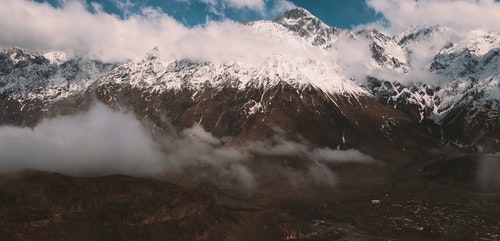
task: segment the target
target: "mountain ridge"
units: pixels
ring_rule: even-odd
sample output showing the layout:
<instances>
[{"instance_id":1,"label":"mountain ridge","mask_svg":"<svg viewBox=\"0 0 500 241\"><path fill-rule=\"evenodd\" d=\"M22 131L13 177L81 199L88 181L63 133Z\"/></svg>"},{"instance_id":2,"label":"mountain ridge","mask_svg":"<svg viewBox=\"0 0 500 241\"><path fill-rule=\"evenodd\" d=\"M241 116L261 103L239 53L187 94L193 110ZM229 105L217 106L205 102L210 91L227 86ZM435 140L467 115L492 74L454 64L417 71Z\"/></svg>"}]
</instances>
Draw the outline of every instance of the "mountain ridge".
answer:
<instances>
[{"instance_id":1,"label":"mountain ridge","mask_svg":"<svg viewBox=\"0 0 500 241\"><path fill-rule=\"evenodd\" d=\"M108 91L122 88L139 91L135 94L153 99L162 93L190 93L191 102L207 89L211 89L213 95L226 89L233 89L237 92L266 93L288 86L302 99L304 90L319 89L336 106L335 98L340 98L349 103L352 99L363 102L379 101L407 114L442 142L462 147L470 147L476 150L483 149L483 140L496 147L500 142L498 69L500 65L498 54L499 37L495 31L472 31L463 35L442 27L412 28L399 35L389 37L376 30L363 30L355 32L329 27L304 9L294 9L275 19L252 22L246 25L260 32L283 39L289 39L293 45L316 49L323 55L329 56L339 52L345 44L361 42L366 49L360 49L369 59L361 65L361 74L354 75L340 55L337 59L289 56L281 54L271 55L257 65L236 62L222 63L181 59L164 62L156 48L139 61L124 63L108 63L82 58L65 59L64 53L56 52L43 53L17 49L3 50L0 54L0 90L3 106L13 106L15 114L4 112L4 123L20 123L15 121L8 122L9 116L22 116L31 105L37 113L45 111L45 106L95 92L103 99L116 99L116 95ZM261 95L260 99L253 97L238 109L247 116L267 111ZM421 73L425 73L420 81L414 78ZM433 41L444 36L449 40ZM461 133L456 134L457 126Z\"/></svg>"}]
</instances>

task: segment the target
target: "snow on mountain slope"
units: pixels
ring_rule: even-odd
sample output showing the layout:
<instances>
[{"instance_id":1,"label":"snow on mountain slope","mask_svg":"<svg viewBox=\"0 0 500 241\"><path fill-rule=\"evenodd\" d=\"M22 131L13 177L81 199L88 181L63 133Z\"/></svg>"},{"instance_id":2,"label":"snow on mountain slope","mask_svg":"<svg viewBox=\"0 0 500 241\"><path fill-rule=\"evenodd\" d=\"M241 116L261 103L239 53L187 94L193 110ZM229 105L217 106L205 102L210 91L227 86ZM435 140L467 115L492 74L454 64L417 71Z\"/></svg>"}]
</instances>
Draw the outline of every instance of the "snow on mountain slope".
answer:
<instances>
[{"instance_id":1,"label":"snow on mountain slope","mask_svg":"<svg viewBox=\"0 0 500 241\"><path fill-rule=\"evenodd\" d=\"M103 63L99 61L80 58L66 59L64 53L58 52L31 52L17 48L0 51L0 95L7 95L19 100L30 99L39 99L47 101L56 101L59 99L67 97L75 93L83 91L104 74L110 71L116 65L109 63Z\"/></svg>"},{"instance_id":2,"label":"snow on mountain slope","mask_svg":"<svg viewBox=\"0 0 500 241\"><path fill-rule=\"evenodd\" d=\"M455 144L461 146L473 146L485 138L498 143L500 123L498 114L500 97L499 74L500 61L499 54L500 43L497 32L493 31L478 30L464 33L457 32L443 27L425 27L421 28L413 28L394 38L407 53L410 66L420 72L429 74L414 76L412 81L405 81L399 82L393 78L390 82L379 81L385 78L370 78L369 86L374 94L384 101L413 114L417 118L421 121L428 119L441 126L443 142ZM397 77L399 75L389 73L385 76Z\"/></svg>"},{"instance_id":3,"label":"snow on mountain slope","mask_svg":"<svg viewBox=\"0 0 500 241\"><path fill-rule=\"evenodd\" d=\"M370 45L370 49L371 57L381 66L390 68L400 72L406 72L410 65L407 62L406 53L397 43L393 38L389 37L374 29L375 30L361 30L356 34L372 41Z\"/></svg>"},{"instance_id":4,"label":"snow on mountain slope","mask_svg":"<svg viewBox=\"0 0 500 241\"><path fill-rule=\"evenodd\" d=\"M281 82L287 83L299 89L309 86L314 86L328 93L337 94L362 95L369 95L368 91L361 87L353 81L351 76L342 68L336 60L331 57L327 49L315 46L311 39L316 39L320 35L326 38L333 34L329 27L303 9L288 11L282 18L271 21L255 21L246 25L267 36L271 40L286 46L287 53L277 52L269 55L266 59L258 63L229 62L221 63L202 62L194 60L178 60L163 62L160 57L157 48L148 54L144 59L121 66L113 71L108 76L104 78L105 82L113 81L117 83L127 82L136 87L146 88L156 91L185 88L198 89L208 85L212 87L221 86L228 86L235 87L241 90L251 87L261 88L270 88ZM297 28L290 27L293 22ZM304 27L298 30L298 26Z\"/></svg>"},{"instance_id":5,"label":"snow on mountain slope","mask_svg":"<svg viewBox=\"0 0 500 241\"><path fill-rule=\"evenodd\" d=\"M148 89L152 92L159 92L173 89L178 90L185 88L198 90L208 86L213 87L232 87L242 90L249 88L270 88L282 82L288 83L298 89L302 89L309 86L314 86L328 93L335 94L362 95L370 95L367 91L352 81L332 63L318 61L313 59L290 58L286 56L278 55L270 56L268 60L256 66L241 63L221 64L183 60L178 60L168 63L162 62L155 49L142 60L123 65L115 69L102 79L102 83L108 83L113 82L118 84L127 83L138 88Z\"/></svg>"},{"instance_id":6,"label":"snow on mountain slope","mask_svg":"<svg viewBox=\"0 0 500 241\"><path fill-rule=\"evenodd\" d=\"M19 49L3 50L0 54L0 95L20 101L35 100L54 103L90 89L111 86L138 89L149 95L188 90L192 94L202 93L205 88L221 90L228 87L243 92L251 90L268 90L285 85L294 88L298 93L311 87L333 96L365 97L376 98L409 115L430 129L435 128L433 134L440 136L444 142L464 146L475 145L477 139L482 135L500 143L499 102L500 37L498 32L487 30L478 30L464 33L438 26L426 27L414 27L396 36L388 36L376 30L364 30L353 32L328 26L304 9L293 9L276 19L252 22L241 26L251 28L275 44L267 56L256 61L243 62L239 61L210 62L193 59L162 60L158 49L154 49L144 59L119 65L80 58L67 59L61 52L33 53ZM252 106L246 113L255 113L261 103L253 99ZM457 129L461 130L459 135L454 135Z\"/></svg>"},{"instance_id":7,"label":"snow on mountain slope","mask_svg":"<svg viewBox=\"0 0 500 241\"><path fill-rule=\"evenodd\" d=\"M376 30L363 30L356 32L343 32L326 26L305 10L298 9L286 13L275 21L312 45L331 50L327 53L334 57L345 75L365 84L375 96L399 109L403 110L421 122L431 121L445 129L451 126L461 129L467 129L469 133L461 137L453 136L456 130L451 129L441 134L444 142L464 146L475 145L482 136L487 136L498 143L500 124L498 115L500 94L498 81L500 61L498 55L500 44L499 33L491 30L477 30L464 33L440 26L422 27L413 27L397 36L389 37ZM356 57L358 49L348 48L356 45L364 49L367 54ZM350 62L349 57L364 64L354 64ZM347 41L347 51L335 51L346 47ZM453 123L462 123L457 127ZM315 39L325 40L319 42Z\"/></svg>"},{"instance_id":8,"label":"snow on mountain slope","mask_svg":"<svg viewBox=\"0 0 500 241\"><path fill-rule=\"evenodd\" d=\"M334 27L331 27L327 25L306 10L301 8L297 8L286 12L280 17L273 20L272 22L276 23L283 26L293 32L297 33L301 37L311 44L315 46L328 47L332 37L341 30Z\"/></svg>"},{"instance_id":9,"label":"snow on mountain slope","mask_svg":"<svg viewBox=\"0 0 500 241\"><path fill-rule=\"evenodd\" d=\"M498 84L500 61L498 55L500 44L499 34L493 31L474 31L463 34L458 33L448 29L435 27L435 28L416 29L413 34L407 34L398 41L410 52L422 51L423 45L428 52L425 65L428 71L435 74L438 80L433 83L425 80L420 81L416 80L415 83L422 82L432 86L436 90L430 102L428 98L426 105L433 109L433 118L439 122L441 115L445 114L445 111L451 109L455 106L462 105L464 101L472 100L466 96L475 96L475 101L498 100L500 96L498 94ZM426 92L418 91L411 91L417 95ZM411 40L408 36L412 36Z\"/></svg>"}]
</instances>

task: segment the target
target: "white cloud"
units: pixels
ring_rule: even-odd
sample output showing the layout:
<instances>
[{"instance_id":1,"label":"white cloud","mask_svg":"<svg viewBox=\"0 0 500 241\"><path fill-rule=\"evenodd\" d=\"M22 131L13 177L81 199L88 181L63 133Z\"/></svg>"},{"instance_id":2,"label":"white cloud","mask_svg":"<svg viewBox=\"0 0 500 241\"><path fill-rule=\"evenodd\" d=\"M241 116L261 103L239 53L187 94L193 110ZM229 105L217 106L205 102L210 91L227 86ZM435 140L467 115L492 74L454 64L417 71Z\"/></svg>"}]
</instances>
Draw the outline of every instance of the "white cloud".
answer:
<instances>
[{"instance_id":1,"label":"white cloud","mask_svg":"<svg viewBox=\"0 0 500 241\"><path fill-rule=\"evenodd\" d=\"M30 1L8 1L2 0L0 11L0 30L4 33L0 37L0 46L5 47L18 46L31 49L46 50L61 50L69 53L90 56L108 60L122 60L136 57L151 49L162 39L167 42L173 41L168 37L168 33L182 33L186 29L174 20L151 9L144 10L144 16L134 15L124 21L115 16L100 12L93 14L89 13L81 3L72 1L65 4L63 8L54 8L48 4L43 4Z\"/></svg>"},{"instance_id":2,"label":"white cloud","mask_svg":"<svg viewBox=\"0 0 500 241\"><path fill-rule=\"evenodd\" d=\"M293 3L289 1L285 0L279 0L275 2L275 4L270 12L271 15L274 16L284 13L284 12L298 7Z\"/></svg>"},{"instance_id":3,"label":"white cloud","mask_svg":"<svg viewBox=\"0 0 500 241\"><path fill-rule=\"evenodd\" d=\"M150 131L130 113L116 112L97 102L88 112L77 115L46 119L32 129L6 126L0 128L0 171L5 172L27 168L39 169L60 172L73 175L104 174L118 173L135 175L180 174L187 170L200 170L200 177L216 185L238 187L250 189L259 183L257 177L274 178L278 172L283 179L295 183L312 183L331 185L335 184L335 175L327 165L334 163L344 163L348 162L371 163L374 159L356 150L333 150L326 148L316 149L304 143L286 140L283 132L277 131L272 139L265 141L251 141L238 147L234 146L230 137L217 138L197 124L190 128L179 131L173 130L167 135L153 138ZM300 158L303 162L305 168L292 170L279 164L282 162L270 163L265 160L262 168L255 164L262 158L271 157L270 160L277 160L276 155L281 160ZM269 165L273 166L273 171L267 177L263 174Z\"/></svg>"},{"instance_id":4,"label":"white cloud","mask_svg":"<svg viewBox=\"0 0 500 241\"><path fill-rule=\"evenodd\" d=\"M211 5L217 5L217 1L219 0L200 0L201 2ZM180 1L190 1L188 0L177 0Z\"/></svg>"},{"instance_id":5,"label":"white cloud","mask_svg":"<svg viewBox=\"0 0 500 241\"><path fill-rule=\"evenodd\" d=\"M180 132L179 136L167 137L161 142L166 154L165 159L168 164L166 170L178 172L195 167L203 167L205 177L212 182L225 185L229 183L236 183L245 188L252 188L257 182L256 177L269 170L252 169L258 161L256 158L264 156L280 156L280 159L295 158L300 157L306 166L305 170L291 170L275 164L273 175L279 174L283 179L293 183L308 182L312 181L318 184L335 185L335 174L325 165L329 164L353 162L358 163L372 163L376 160L356 150L334 150L327 148L314 148L304 143L286 140L282 131L277 128L273 137L266 141L253 141L247 142L238 147L232 146L232 138L216 138L210 133L206 131L200 125L196 124L191 128L186 129Z\"/></svg>"},{"instance_id":6,"label":"white cloud","mask_svg":"<svg viewBox=\"0 0 500 241\"><path fill-rule=\"evenodd\" d=\"M265 7L265 3L264 0L222 0L226 3L231 7L238 8L247 8L260 11L263 11Z\"/></svg>"},{"instance_id":7,"label":"white cloud","mask_svg":"<svg viewBox=\"0 0 500 241\"><path fill-rule=\"evenodd\" d=\"M130 1L132 0L111 0L114 5L115 3L115 6L122 10L128 10L136 6L136 4L132 2Z\"/></svg>"},{"instance_id":8,"label":"white cloud","mask_svg":"<svg viewBox=\"0 0 500 241\"><path fill-rule=\"evenodd\" d=\"M287 0L271 0L273 1L267 0L198 0L210 6L211 10L216 12L220 12L220 9L230 8L241 9L246 9L256 11L264 16L268 14L267 12L270 12L272 14L279 13L283 13L276 11L288 10L296 6L293 3ZM270 3L271 1L274 6L270 11L266 10L266 3ZM177 0L175 1L188 3L192 0Z\"/></svg>"},{"instance_id":9,"label":"white cloud","mask_svg":"<svg viewBox=\"0 0 500 241\"><path fill-rule=\"evenodd\" d=\"M490 154L484 154L479 158L478 163L478 167L476 177L478 183L485 191L492 192L500 192L500 152Z\"/></svg>"},{"instance_id":10,"label":"white cloud","mask_svg":"<svg viewBox=\"0 0 500 241\"><path fill-rule=\"evenodd\" d=\"M114 5L120 10L121 10L124 15L126 16L130 16L133 12L133 8L137 7L136 6L136 4L132 2L130 1L132 0L111 0ZM91 4L94 4L94 2L91 2Z\"/></svg>"},{"instance_id":11,"label":"white cloud","mask_svg":"<svg viewBox=\"0 0 500 241\"><path fill-rule=\"evenodd\" d=\"M162 162L162 154L159 147L132 114L114 112L101 104L97 104L89 112L74 116L61 117L53 119L46 119L32 129L16 127L0 127L0 165L2 171L16 170L22 168L33 168L75 174L83 174L124 173L140 175L156 173Z\"/></svg>"},{"instance_id":12,"label":"white cloud","mask_svg":"<svg viewBox=\"0 0 500 241\"><path fill-rule=\"evenodd\" d=\"M259 12L263 17L272 17L281 14L285 11L296 8L296 5L291 2L287 0L276 0L272 1L258 0L218 0L220 1L214 0L202 0L214 6L218 6L220 7L225 6L233 8L240 9L246 8L255 11ZM270 10L266 10L266 2L272 2L272 6Z\"/></svg>"},{"instance_id":13,"label":"white cloud","mask_svg":"<svg viewBox=\"0 0 500 241\"><path fill-rule=\"evenodd\" d=\"M66 2L61 8L55 8L46 3L23 0L16 1L0 0L1 7L0 12L0 48L6 48L16 46L39 51L61 50L70 55L81 55L96 58L107 61L121 61L140 58L156 46L160 49L162 58L166 60L184 58L221 62L228 61L248 61L261 60L278 53L289 53L290 47L270 38L264 34L244 25L230 21L214 22L209 22L204 26L197 26L193 28L188 28L157 9L143 8L140 14L132 13L124 19L101 11L91 14L81 2L73 1ZM99 10L99 6L95 5L94 9Z\"/></svg>"},{"instance_id":14,"label":"white cloud","mask_svg":"<svg viewBox=\"0 0 500 241\"><path fill-rule=\"evenodd\" d=\"M356 150L350 149L352 150L334 150L327 148L314 149L310 154L310 157L314 160L320 161L328 163L333 163L354 162L367 163L376 161L371 157Z\"/></svg>"},{"instance_id":15,"label":"white cloud","mask_svg":"<svg viewBox=\"0 0 500 241\"><path fill-rule=\"evenodd\" d=\"M209 22L204 26L189 28L157 9L145 8L139 13L129 13L125 19L103 12L98 4L90 4L97 13L91 14L82 1L64 1L62 8L54 8L48 4L25 0L0 0L0 32L0 48L17 46L34 50L60 50L68 53L94 57L104 60L119 61L139 58L156 46L161 50L163 59L190 58L215 61L251 61L265 59L274 54L294 52L287 46L246 26L229 21L217 22ZM432 25L437 24L459 28L470 28L483 27L500 29L499 9L500 3L492 1L451 1L447 0L433 1L424 0L420 1L368 0L368 4L387 18L390 24L390 29L394 32L403 30L411 25L424 24ZM259 11L269 3L262 0L255 1L245 0L203 0L215 8L221 6L237 8L247 8ZM268 11L262 14L267 17L294 7L293 3L286 0L276 0ZM130 8L131 1L124 1L121 7L125 9ZM351 67L357 64L351 60ZM375 23L370 26L379 25Z\"/></svg>"},{"instance_id":16,"label":"white cloud","mask_svg":"<svg viewBox=\"0 0 500 241\"><path fill-rule=\"evenodd\" d=\"M398 33L414 25L439 25L461 30L470 30L480 28L487 28L495 30L500 30L500 3L493 0L421 0L417 1L413 0L366 0L367 4L375 10L383 15L388 21L391 32Z\"/></svg>"}]
</instances>

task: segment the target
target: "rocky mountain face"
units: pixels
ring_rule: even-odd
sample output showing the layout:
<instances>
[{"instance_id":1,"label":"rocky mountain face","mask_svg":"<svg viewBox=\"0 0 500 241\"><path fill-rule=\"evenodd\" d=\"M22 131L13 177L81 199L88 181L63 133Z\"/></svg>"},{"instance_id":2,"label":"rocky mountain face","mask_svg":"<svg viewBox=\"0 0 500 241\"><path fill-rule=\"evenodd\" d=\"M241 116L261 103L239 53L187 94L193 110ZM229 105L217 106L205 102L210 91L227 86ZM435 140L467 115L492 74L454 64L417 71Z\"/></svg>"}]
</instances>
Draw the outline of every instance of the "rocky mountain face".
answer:
<instances>
[{"instance_id":1,"label":"rocky mountain face","mask_svg":"<svg viewBox=\"0 0 500 241\"><path fill-rule=\"evenodd\" d=\"M81 58L76 58L66 59L64 53L58 52L51 52L47 53L37 52L32 52L17 48L4 50L0 54L0 122L5 125L34 126L45 116L49 106L56 105L78 96L87 91L90 85L117 66L117 64L111 63L104 63L100 61ZM80 109L76 106L67 105L66 111L61 107L57 113L70 113L69 110L75 110Z\"/></svg>"},{"instance_id":2,"label":"rocky mountain face","mask_svg":"<svg viewBox=\"0 0 500 241\"><path fill-rule=\"evenodd\" d=\"M425 81L408 83L390 82L370 77L368 86L379 99L393 105L418 119L423 123L438 124L442 142L463 147L470 147L482 149L498 148L499 100L498 68L500 61L498 56L500 43L497 32L489 31L475 31L458 34L449 29L437 27L411 29L393 39L410 54L418 50L423 45L428 47L431 43L437 46L430 46L434 51L425 66L428 71L433 74L438 81L431 83ZM444 37L447 41L438 40Z\"/></svg>"},{"instance_id":3,"label":"rocky mountain face","mask_svg":"<svg viewBox=\"0 0 500 241\"><path fill-rule=\"evenodd\" d=\"M436 138L443 143L478 150L486 148L498 149L499 100L498 68L500 64L498 33L490 31L462 33L439 27L413 28L398 36L390 37L376 30L365 30L354 32L329 27L304 9L295 9L274 20L249 23L248 27L285 38L326 51L337 48L336 44L342 40L356 41L361 40L368 43L366 51L371 58L366 60L367 72L364 78L357 79L341 65L280 55L271 56L258 66L245 63L216 63L187 60L162 61L156 49L141 60L124 64L108 63L81 58L66 59L63 53L40 53L17 49L4 49L0 55L0 120L2 124L34 126L42 117L68 113L88 107L94 98L116 108L132 109L140 118L146 118L163 129L166 125L163 120L168 117L174 125L183 128L198 122L207 130L218 136L232 135L239 143L249 139L264 138L271 128L279 127L285 130L291 138L303 138L315 145L337 148L357 148L374 149L373 143L391 148L395 145L406 150L408 145L417 146ZM417 65L414 56L425 50L428 62ZM420 79L410 74L422 66L428 74ZM429 80L428 76L434 76L436 80Z\"/></svg>"}]
</instances>

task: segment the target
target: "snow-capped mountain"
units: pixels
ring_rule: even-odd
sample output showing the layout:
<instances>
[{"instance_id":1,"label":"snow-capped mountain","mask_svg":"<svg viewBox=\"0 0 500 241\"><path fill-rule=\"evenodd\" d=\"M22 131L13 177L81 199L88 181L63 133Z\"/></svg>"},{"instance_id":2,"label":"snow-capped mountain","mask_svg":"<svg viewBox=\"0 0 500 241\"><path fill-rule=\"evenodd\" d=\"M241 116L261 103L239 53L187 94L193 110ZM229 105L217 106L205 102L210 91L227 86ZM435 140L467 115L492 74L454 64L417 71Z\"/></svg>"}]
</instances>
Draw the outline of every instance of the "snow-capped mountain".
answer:
<instances>
[{"instance_id":1,"label":"snow-capped mountain","mask_svg":"<svg viewBox=\"0 0 500 241\"><path fill-rule=\"evenodd\" d=\"M249 139L261 139L271 134L276 127L284 129L290 139L304 139L313 144L340 148L369 145L369 141L384 136L386 148L393 147L392 138L402 138L394 133L402 131L403 126L412 126L413 130L419 127L401 113L381 104L364 88L334 68L323 63L305 63L283 56L273 56L259 65L255 66L240 63L222 64L184 60L177 60L170 62L162 62L157 50L153 50L144 59L117 67L92 85L99 100L118 109L127 108L155 123L159 127L166 128L169 123L162 123L162 117L167 116L175 126L186 128L198 123L217 136L233 136L236 143L242 143ZM402 126L391 126L386 124L391 121L395 123L400 122Z\"/></svg>"},{"instance_id":2,"label":"snow-capped mountain","mask_svg":"<svg viewBox=\"0 0 500 241\"><path fill-rule=\"evenodd\" d=\"M117 65L110 63L104 63L100 61L81 58L66 59L65 54L61 52L31 52L17 48L3 50L0 53L0 95L7 96L21 100L34 98L55 101L58 99L67 97L75 92L84 91L92 83L113 69Z\"/></svg>"},{"instance_id":3,"label":"snow-capped mountain","mask_svg":"<svg viewBox=\"0 0 500 241\"><path fill-rule=\"evenodd\" d=\"M500 62L499 53L500 41L498 32L480 30L463 33L459 33L443 27L426 27L422 28L413 28L393 39L407 52L408 60L412 60L412 55L421 55L414 60L423 62L418 64L422 71L432 74L409 82L386 81L382 79L369 77L369 87L378 98L412 115L422 121L429 120L440 126L442 141L464 147L477 145L481 143L489 145L499 144L499 103L500 97L499 72ZM418 51L428 51L423 54ZM429 81L429 76L434 78Z\"/></svg>"},{"instance_id":4,"label":"snow-capped mountain","mask_svg":"<svg viewBox=\"0 0 500 241\"><path fill-rule=\"evenodd\" d=\"M315 46L330 47L329 45L333 36L342 30L334 27L328 26L305 9L298 8L286 12L280 17L272 21L283 26L289 30L297 34L301 37L305 39L309 43Z\"/></svg>"},{"instance_id":5,"label":"snow-capped mountain","mask_svg":"<svg viewBox=\"0 0 500 241\"><path fill-rule=\"evenodd\" d=\"M215 135L235 137L235 144L249 138L258 139L268 135L276 127L283 129L292 138L304 139L313 144L338 148L355 147L374 153L376 149L411 149L416 153L426 145L434 145L435 140L462 147L482 148L485 144L497 151L500 142L499 99L500 38L498 32L481 30L465 33L461 33L442 27L414 27L396 36L388 36L378 30L364 30L353 32L328 26L304 9L294 9L275 19L248 23L244 26L298 49L315 51L314 55L272 54L258 63L230 62L212 62L189 59L163 60L156 48L140 60L122 64L101 62L84 58L67 58L60 52L41 53L18 49L5 49L0 54L0 92L1 124L34 125L44 116L67 112L71 109L85 108L93 97L115 108L127 108L161 128L167 128L166 118L178 127L189 127L196 122ZM358 56L350 56L348 46L352 45Z\"/></svg>"}]
</instances>

